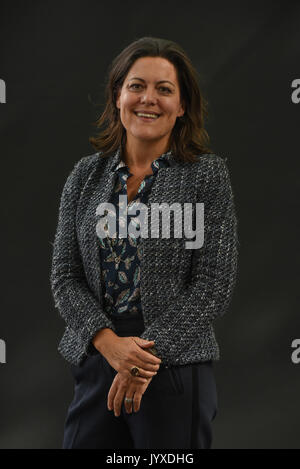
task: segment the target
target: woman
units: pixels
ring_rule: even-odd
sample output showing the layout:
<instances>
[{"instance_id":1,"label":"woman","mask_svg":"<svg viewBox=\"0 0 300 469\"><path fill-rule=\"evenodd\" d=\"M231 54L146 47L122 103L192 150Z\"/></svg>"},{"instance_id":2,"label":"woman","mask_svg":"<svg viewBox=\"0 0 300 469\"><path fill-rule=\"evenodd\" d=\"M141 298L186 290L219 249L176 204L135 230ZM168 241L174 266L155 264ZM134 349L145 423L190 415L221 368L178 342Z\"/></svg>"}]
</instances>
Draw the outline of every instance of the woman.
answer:
<instances>
[{"instance_id":1,"label":"woman","mask_svg":"<svg viewBox=\"0 0 300 469\"><path fill-rule=\"evenodd\" d=\"M213 327L213 321L224 314L229 305L235 284L237 268L237 222L229 174L225 161L207 148L208 136L204 128L205 103L198 86L196 72L182 48L172 41L146 37L133 42L120 53L112 63L106 93L106 108L97 123L98 128L105 126L91 142L98 151L79 160L65 183L60 204L58 224L54 244L51 283L55 304L67 325L58 349L70 365L75 382L74 398L69 408L65 423L63 448L210 448L212 443L212 422L217 412L217 395L212 362L219 359L219 350ZM200 207L204 207L204 239L199 244L199 219L203 229L203 213ZM157 207L162 211L162 224Z\"/></svg>"}]
</instances>

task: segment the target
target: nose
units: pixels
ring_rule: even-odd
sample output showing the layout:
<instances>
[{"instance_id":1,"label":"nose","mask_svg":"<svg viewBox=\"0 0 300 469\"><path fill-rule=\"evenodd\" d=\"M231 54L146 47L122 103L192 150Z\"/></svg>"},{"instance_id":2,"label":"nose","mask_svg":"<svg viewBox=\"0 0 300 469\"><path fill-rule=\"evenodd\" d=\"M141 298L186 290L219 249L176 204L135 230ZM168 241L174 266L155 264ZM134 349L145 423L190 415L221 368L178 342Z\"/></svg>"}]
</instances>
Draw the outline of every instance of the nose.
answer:
<instances>
[{"instance_id":1,"label":"nose","mask_svg":"<svg viewBox=\"0 0 300 469\"><path fill-rule=\"evenodd\" d=\"M149 88L147 88L144 92L141 97L141 103L144 104L154 104L154 106L157 102L156 94L155 90L153 90Z\"/></svg>"}]
</instances>

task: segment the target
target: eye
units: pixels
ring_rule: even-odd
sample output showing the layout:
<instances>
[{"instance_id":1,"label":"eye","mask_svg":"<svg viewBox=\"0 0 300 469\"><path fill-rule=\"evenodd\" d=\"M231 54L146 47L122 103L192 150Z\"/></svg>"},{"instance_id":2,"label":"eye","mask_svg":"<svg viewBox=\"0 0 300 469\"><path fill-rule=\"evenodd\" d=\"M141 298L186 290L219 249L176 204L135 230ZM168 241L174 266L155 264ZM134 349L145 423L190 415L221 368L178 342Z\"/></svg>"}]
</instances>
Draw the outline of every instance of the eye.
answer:
<instances>
[{"instance_id":1,"label":"eye","mask_svg":"<svg viewBox=\"0 0 300 469\"><path fill-rule=\"evenodd\" d=\"M163 89L170 93L171 91L169 88L165 87L161 86L163 87L160 87L160 89Z\"/></svg>"},{"instance_id":2,"label":"eye","mask_svg":"<svg viewBox=\"0 0 300 469\"><path fill-rule=\"evenodd\" d=\"M128 87L130 88L134 86L142 86L139 84L132 84Z\"/></svg>"},{"instance_id":3,"label":"eye","mask_svg":"<svg viewBox=\"0 0 300 469\"><path fill-rule=\"evenodd\" d=\"M171 90L167 87L162 86L158 88L161 90L163 90L164 94L166 91L167 93L171 93ZM140 87L143 85L135 83L130 85L129 84L129 88L136 87ZM137 88L132 88L135 89L139 89Z\"/></svg>"}]
</instances>

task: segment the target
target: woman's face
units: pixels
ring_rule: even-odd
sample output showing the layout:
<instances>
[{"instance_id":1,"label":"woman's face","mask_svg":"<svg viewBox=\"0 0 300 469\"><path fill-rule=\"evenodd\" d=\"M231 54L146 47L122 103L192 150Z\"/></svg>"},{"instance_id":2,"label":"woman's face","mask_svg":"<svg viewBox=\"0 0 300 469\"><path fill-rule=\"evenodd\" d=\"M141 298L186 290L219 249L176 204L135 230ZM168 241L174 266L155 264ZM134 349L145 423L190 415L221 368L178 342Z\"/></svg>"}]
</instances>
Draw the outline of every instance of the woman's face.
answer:
<instances>
[{"instance_id":1,"label":"woman's face","mask_svg":"<svg viewBox=\"0 0 300 469\"><path fill-rule=\"evenodd\" d=\"M185 113L180 101L180 90L175 67L166 59L159 57L143 57L136 60L129 71L124 81L122 88L119 92L116 102L117 107L120 109L120 118L127 134L127 140L152 141L162 140L168 142L172 130L178 117ZM159 118L144 118L136 116L137 111L159 114Z\"/></svg>"}]
</instances>

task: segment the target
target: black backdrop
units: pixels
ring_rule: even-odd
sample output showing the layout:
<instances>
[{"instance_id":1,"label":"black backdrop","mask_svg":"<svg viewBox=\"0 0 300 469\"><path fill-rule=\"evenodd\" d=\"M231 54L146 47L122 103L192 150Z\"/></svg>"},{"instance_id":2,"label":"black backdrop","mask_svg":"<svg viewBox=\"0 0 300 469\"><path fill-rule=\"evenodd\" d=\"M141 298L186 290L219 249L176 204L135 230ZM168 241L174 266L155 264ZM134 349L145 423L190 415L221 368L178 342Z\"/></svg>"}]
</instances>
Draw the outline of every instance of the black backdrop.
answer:
<instances>
[{"instance_id":1,"label":"black backdrop","mask_svg":"<svg viewBox=\"0 0 300 469\"><path fill-rule=\"evenodd\" d=\"M300 337L299 314L296 308L296 277L298 238L296 228L298 210L296 185L299 178L299 122L300 104L292 101L292 81L299 78L300 1L223 2L125 1L103 2L94 0L78 1L2 1L0 5L0 78L6 83L6 102L0 104L1 204L2 224L2 280L0 336L6 342L6 363L0 364L1 399L0 404L0 448L60 448L65 414L73 394L73 382L66 363L56 350L64 325L53 304L49 280L53 237L56 228L59 200L65 179L74 165L82 156L95 153L87 139L93 132L92 123L102 110L104 85L109 63L128 43L142 36L150 35L174 40L183 46L200 73L203 91L208 100L210 117L207 126L214 152L227 158L238 212L240 248L238 281L230 310L215 326L222 358L215 365L220 411L214 423L214 448L299 448L299 398L300 392L299 365L291 360L292 341Z\"/></svg>"}]
</instances>

